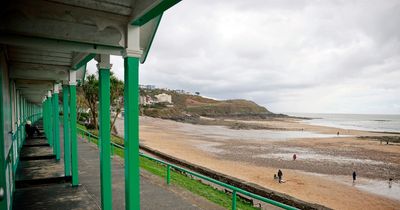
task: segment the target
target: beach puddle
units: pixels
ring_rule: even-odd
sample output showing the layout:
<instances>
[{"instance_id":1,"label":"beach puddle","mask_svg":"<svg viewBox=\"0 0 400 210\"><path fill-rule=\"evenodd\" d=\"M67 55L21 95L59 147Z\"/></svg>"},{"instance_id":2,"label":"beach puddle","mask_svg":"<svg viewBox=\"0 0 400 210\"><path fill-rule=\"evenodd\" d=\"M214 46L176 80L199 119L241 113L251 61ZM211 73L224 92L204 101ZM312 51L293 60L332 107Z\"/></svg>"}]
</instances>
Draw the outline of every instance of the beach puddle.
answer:
<instances>
[{"instance_id":1,"label":"beach puddle","mask_svg":"<svg viewBox=\"0 0 400 210\"><path fill-rule=\"evenodd\" d=\"M363 180L358 180L358 181L354 186L360 189L361 190L375 194L376 194L389 198L400 201L400 183L394 182L392 184L390 188L389 186L389 182L387 181L367 180L361 181Z\"/></svg>"},{"instance_id":2,"label":"beach puddle","mask_svg":"<svg viewBox=\"0 0 400 210\"><path fill-rule=\"evenodd\" d=\"M350 186L354 187L362 191L381 196L391 199L400 201L400 183L397 181L393 181L391 185L392 186L390 186L388 181L372 179L361 178L357 178L356 182L354 184L350 175L348 176L329 175L314 173L306 172L302 172L304 173L316 176L324 177L330 180L331 180Z\"/></svg>"},{"instance_id":3,"label":"beach puddle","mask_svg":"<svg viewBox=\"0 0 400 210\"><path fill-rule=\"evenodd\" d=\"M227 140L257 140L281 141L297 139L316 138L328 138L337 137L337 134L322 134L313 132L305 131L285 131L263 130L238 130L230 129L226 127L222 126L215 126L199 125L185 124L181 123L178 129L191 135L194 135L206 137ZM344 137L349 137L349 135L341 135L337 138Z\"/></svg>"},{"instance_id":4,"label":"beach puddle","mask_svg":"<svg viewBox=\"0 0 400 210\"><path fill-rule=\"evenodd\" d=\"M347 157L322 154L314 153L310 152L308 153L296 153L297 159L297 161L303 161L301 160L307 161L328 162L332 162L340 164L362 164L381 165L385 165L386 163L381 161L377 161L368 159L362 159ZM258 155L255 157L268 158L274 158L282 160L292 160L293 156L293 153L273 153L269 154L264 154Z\"/></svg>"},{"instance_id":5,"label":"beach puddle","mask_svg":"<svg viewBox=\"0 0 400 210\"><path fill-rule=\"evenodd\" d=\"M206 142L208 143L197 144L196 147L201 150L206 152L218 154L223 154L227 152L223 149L217 148L217 147L222 145L222 143Z\"/></svg>"}]
</instances>

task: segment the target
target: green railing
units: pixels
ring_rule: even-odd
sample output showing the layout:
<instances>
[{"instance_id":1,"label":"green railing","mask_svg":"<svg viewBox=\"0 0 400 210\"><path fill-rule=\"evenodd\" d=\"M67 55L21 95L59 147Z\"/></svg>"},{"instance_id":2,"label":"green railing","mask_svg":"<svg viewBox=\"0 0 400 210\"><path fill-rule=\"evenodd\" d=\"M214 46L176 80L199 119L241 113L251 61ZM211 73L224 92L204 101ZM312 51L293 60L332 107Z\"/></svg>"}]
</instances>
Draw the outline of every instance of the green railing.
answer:
<instances>
[{"instance_id":1,"label":"green railing","mask_svg":"<svg viewBox=\"0 0 400 210\"><path fill-rule=\"evenodd\" d=\"M37 113L29 116L24 119L22 119L20 124L17 126L15 131L11 131L9 134L11 135L12 142L11 147L8 154L6 159L12 163L12 166L14 174L16 173L17 165L19 161L19 154L24 142L25 138L25 125L27 120L33 121L31 122L34 123L38 120L41 113Z\"/></svg>"},{"instance_id":2,"label":"green railing","mask_svg":"<svg viewBox=\"0 0 400 210\"><path fill-rule=\"evenodd\" d=\"M21 123L16 127L15 131L11 131L10 133L12 142L9 150L5 160L6 171L8 172L8 178L7 182L12 184L7 186L7 190L10 194L10 200L12 201L15 190L15 186L14 182L15 180L17 167L19 162L20 154L21 149L24 143L26 137L25 134L25 124L27 120L31 120L33 124L34 123L39 119L41 113L36 113L38 114L33 114L23 119L21 117Z\"/></svg>"},{"instance_id":3,"label":"green railing","mask_svg":"<svg viewBox=\"0 0 400 210\"><path fill-rule=\"evenodd\" d=\"M201 174L181 167L164 161L147 155L142 153L139 153L140 156L159 163L166 166L166 183L169 185L171 181L170 174L171 168L185 173L220 186L232 191L232 210L236 210L236 201L237 193L244 195L263 202L288 210L296 210L297 208L272 200L250 192L234 186L228 184L214 179ZM80 128L77 128L80 133L82 137L88 136L88 141L96 143L98 146L99 137L87 131ZM114 148L124 149L125 148L121 145L111 142L111 153L114 154Z\"/></svg>"}]
</instances>

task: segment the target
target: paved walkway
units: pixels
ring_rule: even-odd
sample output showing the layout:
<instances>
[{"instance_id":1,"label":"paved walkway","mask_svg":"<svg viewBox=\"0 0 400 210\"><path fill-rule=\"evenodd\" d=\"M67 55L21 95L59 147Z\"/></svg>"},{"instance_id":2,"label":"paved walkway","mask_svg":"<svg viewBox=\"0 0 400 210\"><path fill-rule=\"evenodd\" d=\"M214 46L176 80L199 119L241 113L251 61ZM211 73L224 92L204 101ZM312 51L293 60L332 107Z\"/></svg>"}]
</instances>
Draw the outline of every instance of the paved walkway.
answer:
<instances>
[{"instance_id":1,"label":"paved walkway","mask_svg":"<svg viewBox=\"0 0 400 210\"><path fill-rule=\"evenodd\" d=\"M21 152L21 159L18 166L16 178L16 191L14 196L13 209L36 209L100 209L101 204L100 195L100 169L99 152L96 145L78 137L79 173L80 187L72 187L70 181L70 177L65 177L64 174L63 158L57 163L51 149L43 137L27 140ZM178 209L222 209L222 208L204 199L193 194L186 190L173 185L167 186L163 180L141 169L141 209L149 210L156 209L173 210ZM112 159L113 209L119 210L125 209L124 166L123 160L116 156ZM63 134L61 129L61 145L63 144Z\"/></svg>"},{"instance_id":2,"label":"paved walkway","mask_svg":"<svg viewBox=\"0 0 400 210\"><path fill-rule=\"evenodd\" d=\"M147 210L160 209L169 210L190 209L222 209L221 207L209 202L202 198L195 195L184 189L179 188L175 186L167 186L162 179L151 174L141 169L141 200L141 209ZM99 152L96 145L80 138L79 139L79 171L80 182L83 186L95 200L98 205L101 206L100 187L100 169ZM114 209L125 209L124 167L124 160L115 155L112 160L113 206Z\"/></svg>"},{"instance_id":3,"label":"paved walkway","mask_svg":"<svg viewBox=\"0 0 400 210\"><path fill-rule=\"evenodd\" d=\"M15 186L16 190L14 195L13 208L15 210L27 210L32 209L36 210L47 209L99 209L99 208L95 201L83 187L71 187L70 177L64 177L64 170L63 161L56 161L51 149L44 137L37 137L32 139L27 139L21 150L19 163L17 169Z\"/></svg>"}]
</instances>

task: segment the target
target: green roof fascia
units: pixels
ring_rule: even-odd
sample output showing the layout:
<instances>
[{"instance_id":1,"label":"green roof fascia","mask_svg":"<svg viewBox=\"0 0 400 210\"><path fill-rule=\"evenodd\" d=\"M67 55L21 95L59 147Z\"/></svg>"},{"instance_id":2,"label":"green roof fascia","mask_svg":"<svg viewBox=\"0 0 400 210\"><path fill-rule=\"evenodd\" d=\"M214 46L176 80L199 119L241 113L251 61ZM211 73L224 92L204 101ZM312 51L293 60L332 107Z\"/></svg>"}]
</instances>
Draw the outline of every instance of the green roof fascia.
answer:
<instances>
[{"instance_id":1,"label":"green roof fascia","mask_svg":"<svg viewBox=\"0 0 400 210\"><path fill-rule=\"evenodd\" d=\"M170 8L181 1L182 0L164 0L161 2L153 8L152 8L144 14L134 19L131 24L133 25L140 26L144 25L146 23L152 19L158 16L168 9Z\"/></svg>"},{"instance_id":2,"label":"green roof fascia","mask_svg":"<svg viewBox=\"0 0 400 210\"><path fill-rule=\"evenodd\" d=\"M97 55L94 53L89 53L87 56L78 63L76 65L72 66L72 70L77 70L81 68L81 67L85 65ZM85 69L86 71L86 66Z\"/></svg>"},{"instance_id":3,"label":"green roof fascia","mask_svg":"<svg viewBox=\"0 0 400 210\"><path fill-rule=\"evenodd\" d=\"M144 51L142 58L141 56L140 63L143 64L145 62L149 52L151 48L151 46L155 37L156 33L161 21L163 13L162 13L157 17L155 18L158 18L156 26L151 38L151 39L147 47L145 52Z\"/></svg>"}]
</instances>

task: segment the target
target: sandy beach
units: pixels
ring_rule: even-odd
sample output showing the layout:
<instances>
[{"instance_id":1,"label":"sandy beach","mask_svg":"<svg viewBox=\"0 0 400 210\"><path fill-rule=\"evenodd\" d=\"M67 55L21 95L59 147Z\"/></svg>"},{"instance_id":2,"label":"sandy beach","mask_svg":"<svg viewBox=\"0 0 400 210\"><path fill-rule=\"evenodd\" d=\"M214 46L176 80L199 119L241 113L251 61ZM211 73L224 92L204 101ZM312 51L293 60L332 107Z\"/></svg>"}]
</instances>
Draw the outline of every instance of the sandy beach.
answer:
<instances>
[{"instance_id":1,"label":"sandy beach","mask_svg":"<svg viewBox=\"0 0 400 210\"><path fill-rule=\"evenodd\" d=\"M215 126L195 125L146 117L140 117L140 137L143 144L173 156L211 169L232 176L290 195L309 202L321 204L334 209L400 209L400 188L398 180L400 176L400 144L385 145L377 141L356 138L359 136L366 136L383 135L372 132L340 129L321 126L308 125L296 119L291 119L267 121L246 121L246 123L255 123L266 124L270 127L287 129L284 131L258 130L234 130L221 126ZM279 168L283 170L285 183L281 184L277 183L273 176ZM387 181L389 177L396 177L392 188L388 187ZM355 170L358 175L356 183L352 183L351 173ZM293 161L292 156L296 152L297 160ZM337 132L341 133L338 137Z\"/></svg>"}]
</instances>

